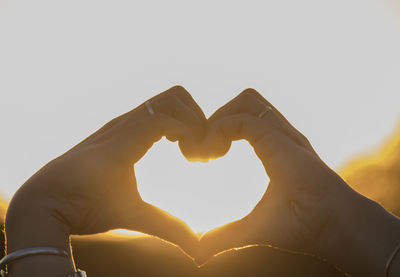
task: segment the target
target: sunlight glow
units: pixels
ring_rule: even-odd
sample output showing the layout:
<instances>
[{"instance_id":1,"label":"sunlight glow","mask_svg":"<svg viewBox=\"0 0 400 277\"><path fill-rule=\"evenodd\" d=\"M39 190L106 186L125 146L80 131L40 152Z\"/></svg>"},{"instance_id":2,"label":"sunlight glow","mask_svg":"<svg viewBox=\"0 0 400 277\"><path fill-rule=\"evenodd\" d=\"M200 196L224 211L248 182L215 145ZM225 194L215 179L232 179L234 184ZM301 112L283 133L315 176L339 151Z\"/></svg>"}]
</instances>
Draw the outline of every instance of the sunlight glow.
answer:
<instances>
[{"instance_id":1,"label":"sunlight glow","mask_svg":"<svg viewBox=\"0 0 400 277\"><path fill-rule=\"evenodd\" d=\"M342 177L356 190L362 194L380 203L387 209L398 214L400 213L398 197L400 190L399 182L400 178L400 125L398 125L397 129L390 137L386 138L380 146L362 155L359 155L351 160L340 172Z\"/></svg>"},{"instance_id":2,"label":"sunlight glow","mask_svg":"<svg viewBox=\"0 0 400 277\"><path fill-rule=\"evenodd\" d=\"M323 160L334 169L340 167L350 158L374 146L390 134L399 117L400 65L400 16L393 3L400 0L348 0L326 1L311 0L263 1L102 1L0 0L0 116L2 129L0 148L0 192L8 201L19 187L42 166L69 149L112 119L126 112L173 85L182 84L208 116L247 87L254 87L285 115L289 121L309 139ZM136 166L138 186L143 199L184 220L197 232L205 231L244 216L251 210L266 190L268 179L261 163L246 142L236 142L226 157L207 163L191 163L185 160L176 144L163 140L154 146ZM371 162L363 169L388 185L388 179L378 177L387 170ZM361 191L377 195L370 189L361 185L363 178L343 172Z\"/></svg>"},{"instance_id":3,"label":"sunlight glow","mask_svg":"<svg viewBox=\"0 0 400 277\"><path fill-rule=\"evenodd\" d=\"M188 162L181 153L176 143L174 144L164 139L157 143L135 167L139 191L144 200L161 208L185 221L196 232L203 232L240 218L249 213L265 192L268 182L268 178L262 165L249 144L245 141L235 142L226 156L216 160L212 160L207 163L197 162Z\"/></svg>"}]
</instances>

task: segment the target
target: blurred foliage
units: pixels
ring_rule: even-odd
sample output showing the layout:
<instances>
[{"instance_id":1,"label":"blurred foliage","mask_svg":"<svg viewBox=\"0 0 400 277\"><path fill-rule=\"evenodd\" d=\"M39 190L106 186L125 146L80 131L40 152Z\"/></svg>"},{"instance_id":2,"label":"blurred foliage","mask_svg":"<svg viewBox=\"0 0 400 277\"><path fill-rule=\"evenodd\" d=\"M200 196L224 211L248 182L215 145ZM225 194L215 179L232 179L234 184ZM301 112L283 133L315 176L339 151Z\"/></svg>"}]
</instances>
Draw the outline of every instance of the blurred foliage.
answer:
<instances>
[{"instance_id":1,"label":"blurred foliage","mask_svg":"<svg viewBox=\"0 0 400 277\"><path fill-rule=\"evenodd\" d=\"M5 252L5 241L4 224L5 215L7 204L5 203L7 203L4 199L0 197L0 259L4 256Z\"/></svg>"},{"instance_id":2,"label":"blurred foliage","mask_svg":"<svg viewBox=\"0 0 400 277\"><path fill-rule=\"evenodd\" d=\"M385 208L400 217L400 203L399 199L400 195L400 125L396 132L389 138L376 150L368 154L360 156L349 162L340 172L342 178L354 188L358 192L378 202L385 207Z\"/></svg>"}]
</instances>

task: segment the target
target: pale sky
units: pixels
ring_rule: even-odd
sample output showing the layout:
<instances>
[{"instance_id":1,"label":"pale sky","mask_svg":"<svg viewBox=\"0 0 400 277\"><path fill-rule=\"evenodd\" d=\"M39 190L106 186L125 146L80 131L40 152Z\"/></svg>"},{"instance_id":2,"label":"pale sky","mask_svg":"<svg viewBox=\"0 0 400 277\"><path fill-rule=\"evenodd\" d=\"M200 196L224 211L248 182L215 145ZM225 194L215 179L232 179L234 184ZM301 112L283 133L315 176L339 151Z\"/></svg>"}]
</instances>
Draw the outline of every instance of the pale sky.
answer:
<instances>
[{"instance_id":1,"label":"pale sky","mask_svg":"<svg viewBox=\"0 0 400 277\"><path fill-rule=\"evenodd\" d=\"M241 1L108 1L0 0L0 192L9 199L20 185L44 164L64 152L114 117L133 108L152 96L176 84L185 86L208 115L247 87L254 87L269 100L301 131L307 136L325 161L334 168L338 168L355 155L375 147L394 130L400 119L400 14L392 0L346 0L324 1L319 0ZM163 141L157 144L136 167L139 188L144 199L183 219L196 231L204 231L243 216L250 211L266 189L267 181L263 168L246 142L236 142L226 157L206 164L188 163L181 155L176 144Z\"/></svg>"}]
</instances>

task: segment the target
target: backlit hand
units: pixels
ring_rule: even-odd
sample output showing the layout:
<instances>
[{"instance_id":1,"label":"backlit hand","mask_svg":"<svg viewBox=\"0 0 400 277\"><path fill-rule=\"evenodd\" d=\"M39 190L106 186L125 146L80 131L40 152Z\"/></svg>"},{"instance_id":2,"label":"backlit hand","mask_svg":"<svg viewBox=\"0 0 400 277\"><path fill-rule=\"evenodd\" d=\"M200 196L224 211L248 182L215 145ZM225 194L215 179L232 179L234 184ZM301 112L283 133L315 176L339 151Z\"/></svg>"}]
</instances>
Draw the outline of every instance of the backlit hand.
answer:
<instances>
[{"instance_id":1,"label":"backlit hand","mask_svg":"<svg viewBox=\"0 0 400 277\"><path fill-rule=\"evenodd\" d=\"M330 240L341 227L337 226L337 218L345 214L344 205L348 202L347 198L356 197L356 193L352 191L344 181L319 158L306 138L300 133L268 102L254 90L248 89L214 113L209 120L208 134L204 142L204 147L210 151L210 155L215 158L225 155L229 149L232 141L242 139L248 140L263 164L270 179L270 183L265 194L250 214L242 219L204 234L200 241L202 252L197 261L202 263L215 254L231 248L254 244L267 244L291 250L324 255L323 249Z\"/></svg>"},{"instance_id":2,"label":"backlit hand","mask_svg":"<svg viewBox=\"0 0 400 277\"><path fill-rule=\"evenodd\" d=\"M25 183L13 198L7 216L7 232L9 236L9 252L15 249L36 246L53 246L51 236L47 235L43 238L43 230L48 234L64 232L68 234L92 234L120 228L138 231L157 236L181 246L185 251L193 256L199 239L182 221L143 201L138 192L133 166L147 151L151 146L163 136L172 141L178 140L183 154L189 158L197 155L195 146L205 133L205 116L189 94L184 88L176 86L148 100L155 113L150 114L145 104L111 121L99 130L64 154L46 165ZM23 239L18 235L23 232ZM57 237L53 242L57 245Z\"/></svg>"}]
</instances>

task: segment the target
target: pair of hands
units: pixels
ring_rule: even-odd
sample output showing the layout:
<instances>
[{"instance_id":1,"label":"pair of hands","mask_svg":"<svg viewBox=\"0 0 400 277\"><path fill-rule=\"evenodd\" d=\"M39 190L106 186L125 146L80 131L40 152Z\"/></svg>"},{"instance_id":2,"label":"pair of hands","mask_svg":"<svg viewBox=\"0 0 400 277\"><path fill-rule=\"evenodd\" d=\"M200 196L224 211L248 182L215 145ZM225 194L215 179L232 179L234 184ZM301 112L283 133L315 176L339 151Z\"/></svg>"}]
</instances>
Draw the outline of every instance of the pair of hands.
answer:
<instances>
[{"instance_id":1,"label":"pair of hands","mask_svg":"<svg viewBox=\"0 0 400 277\"><path fill-rule=\"evenodd\" d=\"M92 234L120 228L138 231L159 237L179 246L200 264L219 252L232 248L253 244L267 244L291 250L323 255L327 244L338 229L338 218L343 215L337 200L352 196L351 190L341 178L324 164L305 137L292 126L272 105L253 89L246 90L218 110L208 119L187 91L179 85L149 99L156 114L150 115L144 104L114 119L63 155L47 164L26 182L15 195L10 206L25 214L35 210L55 218L60 230L68 234ZM242 219L206 233L199 239L185 223L160 209L142 200L138 191L133 165L163 136L172 141L178 141L181 150L187 159L199 159L204 160L221 157L227 153L233 140L248 139L263 164L271 181L265 194L250 214ZM257 116L267 107L272 107L271 111L261 118ZM19 225L8 214L7 225Z\"/></svg>"}]
</instances>

